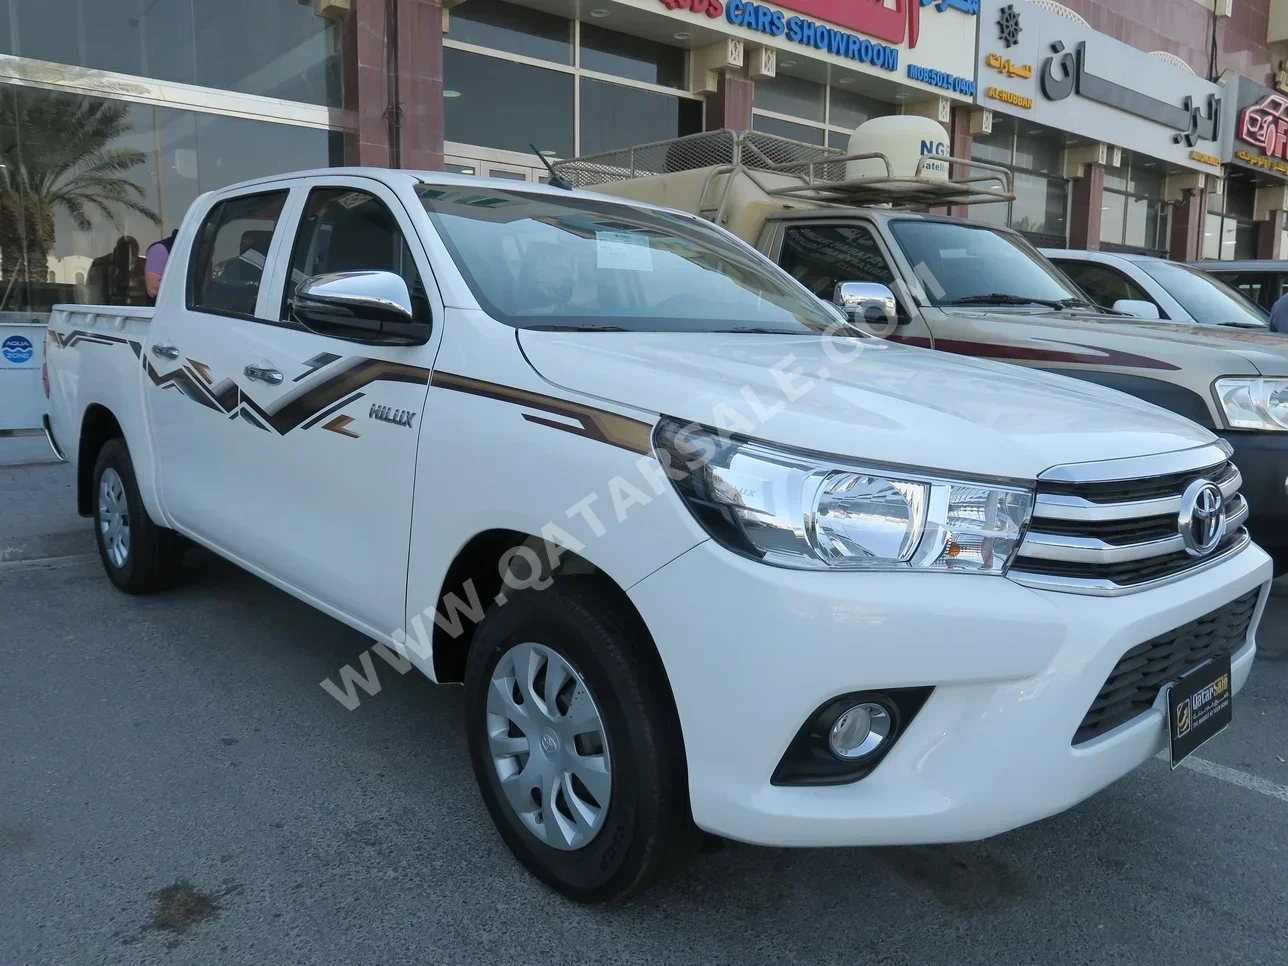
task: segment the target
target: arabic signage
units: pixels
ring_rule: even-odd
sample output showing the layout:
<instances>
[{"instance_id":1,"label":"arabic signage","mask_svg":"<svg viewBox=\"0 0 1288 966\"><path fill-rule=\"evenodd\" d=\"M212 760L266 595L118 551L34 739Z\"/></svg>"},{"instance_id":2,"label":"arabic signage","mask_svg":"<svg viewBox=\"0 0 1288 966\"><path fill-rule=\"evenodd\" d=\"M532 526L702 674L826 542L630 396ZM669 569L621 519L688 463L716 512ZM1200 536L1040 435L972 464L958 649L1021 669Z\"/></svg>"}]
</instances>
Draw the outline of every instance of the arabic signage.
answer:
<instances>
[{"instance_id":1,"label":"arabic signage","mask_svg":"<svg viewBox=\"0 0 1288 966\"><path fill-rule=\"evenodd\" d=\"M995 111L1026 117L1039 124L1111 144L1195 170L1213 171L1212 159L1222 155L1223 88L1093 30L1021 0L981 0L978 61L981 84L977 102Z\"/></svg>"},{"instance_id":2,"label":"arabic signage","mask_svg":"<svg viewBox=\"0 0 1288 966\"><path fill-rule=\"evenodd\" d=\"M801 55L888 77L895 73L911 87L925 87L927 94L969 100L975 96L974 47L981 0L777 0L771 4L753 0L618 0L632 6L662 6L680 16L697 16L710 27L722 21L730 33L750 43L777 49L781 63Z\"/></svg>"},{"instance_id":3,"label":"arabic signage","mask_svg":"<svg viewBox=\"0 0 1288 966\"><path fill-rule=\"evenodd\" d=\"M1229 85L1227 99L1232 107L1226 122L1226 152L1235 166L1288 178L1288 96L1240 76Z\"/></svg>"}]
</instances>

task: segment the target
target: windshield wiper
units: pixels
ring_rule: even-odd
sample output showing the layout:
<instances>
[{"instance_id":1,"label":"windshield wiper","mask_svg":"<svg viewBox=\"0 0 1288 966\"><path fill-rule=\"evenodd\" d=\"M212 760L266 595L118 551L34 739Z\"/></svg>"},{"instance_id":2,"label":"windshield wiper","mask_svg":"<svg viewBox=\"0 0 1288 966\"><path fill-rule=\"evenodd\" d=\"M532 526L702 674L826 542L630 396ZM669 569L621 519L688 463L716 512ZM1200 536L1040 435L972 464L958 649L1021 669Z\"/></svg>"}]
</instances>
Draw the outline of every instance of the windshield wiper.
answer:
<instances>
[{"instance_id":1,"label":"windshield wiper","mask_svg":"<svg viewBox=\"0 0 1288 966\"><path fill-rule=\"evenodd\" d=\"M1068 298L1060 300L1061 304L1067 308L1095 308L1092 303L1080 298Z\"/></svg>"},{"instance_id":2,"label":"windshield wiper","mask_svg":"<svg viewBox=\"0 0 1288 966\"><path fill-rule=\"evenodd\" d=\"M946 304L951 305L1041 305L1057 310L1063 310L1069 307L1064 300L1053 300L1016 296L1004 293L994 293L962 297L951 301Z\"/></svg>"},{"instance_id":3,"label":"windshield wiper","mask_svg":"<svg viewBox=\"0 0 1288 966\"><path fill-rule=\"evenodd\" d=\"M1240 321L1228 321L1217 324L1228 327L1235 327L1252 330L1268 330L1270 325L1263 323Z\"/></svg>"},{"instance_id":4,"label":"windshield wiper","mask_svg":"<svg viewBox=\"0 0 1288 966\"><path fill-rule=\"evenodd\" d=\"M719 334L764 334L787 335L803 335L807 333L799 331L766 328L760 327L735 327L731 328L710 330L711 332Z\"/></svg>"}]
</instances>

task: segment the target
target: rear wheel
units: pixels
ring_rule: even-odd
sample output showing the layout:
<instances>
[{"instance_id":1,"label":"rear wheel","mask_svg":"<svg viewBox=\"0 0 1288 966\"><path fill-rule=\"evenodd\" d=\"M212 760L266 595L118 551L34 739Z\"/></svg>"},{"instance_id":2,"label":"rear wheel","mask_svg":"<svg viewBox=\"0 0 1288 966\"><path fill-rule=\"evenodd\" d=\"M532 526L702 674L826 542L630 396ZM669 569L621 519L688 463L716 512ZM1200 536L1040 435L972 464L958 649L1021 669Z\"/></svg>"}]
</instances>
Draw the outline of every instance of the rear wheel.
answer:
<instances>
[{"instance_id":1,"label":"rear wheel","mask_svg":"<svg viewBox=\"0 0 1288 966\"><path fill-rule=\"evenodd\" d=\"M108 576L119 589L132 594L150 593L173 586L179 580L184 545L176 532L153 524L143 504L125 440L117 438L106 443L99 452L93 476L93 520L100 557Z\"/></svg>"},{"instance_id":2,"label":"rear wheel","mask_svg":"<svg viewBox=\"0 0 1288 966\"><path fill-rule=\"evenodd\" d=\"M485 804L507 845L530 872L565 895L583 903L621 900L639 891L692 853L698 837L688 812L683 755L664 684L642 650L650 646L631 625L617 620L595 577L565 577L544 591L527 590L491 610L476 630L467 662L465 720L472 762Z\"/></svg>"}]
</instances>

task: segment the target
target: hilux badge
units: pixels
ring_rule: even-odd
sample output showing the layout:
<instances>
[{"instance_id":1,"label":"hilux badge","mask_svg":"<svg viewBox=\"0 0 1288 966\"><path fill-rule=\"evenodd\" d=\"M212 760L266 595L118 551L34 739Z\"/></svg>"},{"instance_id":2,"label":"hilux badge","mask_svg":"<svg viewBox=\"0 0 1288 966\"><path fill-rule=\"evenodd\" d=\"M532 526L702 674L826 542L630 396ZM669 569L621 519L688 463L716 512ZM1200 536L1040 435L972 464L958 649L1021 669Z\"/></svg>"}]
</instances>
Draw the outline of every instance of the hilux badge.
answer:
<instances>
[{"instance_id":1,"label":"hilux badge","mask_svg":"<svg viewBox=\"0 0 1288 966\"><path fill-rule=\"evenodd\" d=\"M413 428L413 421L418 414L407 410L397 409L387 406L373 404L369 411L369 418L409 428Z\"/></svg>"}]
</instances>

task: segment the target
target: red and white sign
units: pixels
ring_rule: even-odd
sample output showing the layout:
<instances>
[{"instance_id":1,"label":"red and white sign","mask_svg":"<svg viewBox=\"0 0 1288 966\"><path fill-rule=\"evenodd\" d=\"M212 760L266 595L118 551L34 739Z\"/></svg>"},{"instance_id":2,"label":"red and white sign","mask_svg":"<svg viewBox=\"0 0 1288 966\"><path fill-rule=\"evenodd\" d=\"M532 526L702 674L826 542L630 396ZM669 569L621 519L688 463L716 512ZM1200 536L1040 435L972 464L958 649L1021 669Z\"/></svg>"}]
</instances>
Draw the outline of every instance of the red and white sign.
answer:
<instances>
[{"instance_id":1,"label":"red and white sign","mask_svg":"<svg viewBox=\"0 0 1288 966\"><path fill-rule=\"evenodd\" d=\"M1288 97L1272 93L1259 102L1243 110L1239 117L1239 139L1259 149L1265 156L1288 159Z\"/></svg>"}]
</instances>

